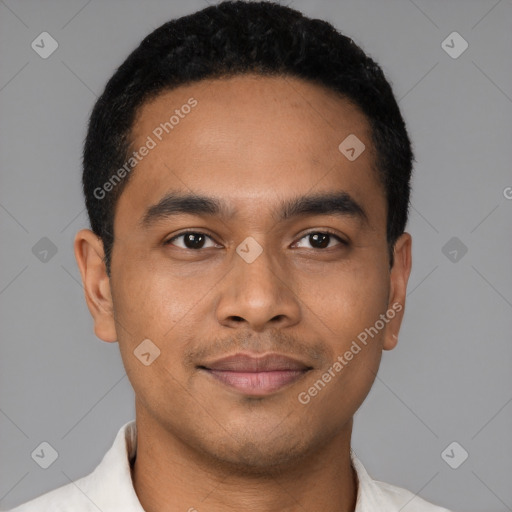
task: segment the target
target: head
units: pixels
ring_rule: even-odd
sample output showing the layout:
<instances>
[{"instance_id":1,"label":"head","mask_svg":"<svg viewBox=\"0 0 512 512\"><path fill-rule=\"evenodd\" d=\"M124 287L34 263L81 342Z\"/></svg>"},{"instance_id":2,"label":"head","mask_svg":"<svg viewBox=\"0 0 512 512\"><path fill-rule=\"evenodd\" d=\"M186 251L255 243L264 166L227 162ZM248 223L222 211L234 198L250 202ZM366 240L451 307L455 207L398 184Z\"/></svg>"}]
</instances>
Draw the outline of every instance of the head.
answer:
<instances>
[{"instance_id":1,"label":"head","mask_svg":"<svg viewBox=\"0 0 512 512\"><path fill-rule=\"evenodd\" d=\"M127 372L136 394L137 410L182 441L216 459L247 468L262 468L305 456L351 425L351 418L370 390L384 349L394 348L402 318L410 266L411 239L406 230L413 156L406 128L391 88L379 66L352 41L324 21L309 19L293 9L268 2L224 2L165 24L149 34L113 75L93 109L84 149L83 188L92 229L78 232L74 248L98 338L118 342ZM214 360L240 352L258 355L277 353L295 358L306 368L299 379L269 394L242 393L214 379L207 368ZM146 366L134 353L145 339L144 352L153 354Z\"/></svg>"}]
</instances>

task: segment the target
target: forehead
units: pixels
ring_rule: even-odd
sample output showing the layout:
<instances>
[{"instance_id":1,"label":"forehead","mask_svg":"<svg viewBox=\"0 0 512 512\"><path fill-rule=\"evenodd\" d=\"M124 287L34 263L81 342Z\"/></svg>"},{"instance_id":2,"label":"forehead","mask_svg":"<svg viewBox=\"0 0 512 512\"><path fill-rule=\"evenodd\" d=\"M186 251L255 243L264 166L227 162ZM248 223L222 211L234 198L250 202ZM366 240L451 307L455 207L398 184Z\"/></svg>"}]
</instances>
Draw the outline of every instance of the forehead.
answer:
<instances>
[{"instance_id":1,"label":"forehead","mask_svg":"<svg viewBox=\"0 0 512 512\"><path fill-rule=\"evenodd\" d=\"M374 169L375 157L368 120L352 103L326 88L292 77L264 77L256 75L243 75L224 79L205 80L164 92L140 108L132 129L133 150L152 146L137 164L119 201L118 211L128 204L133 213L143 214L149 205L156 203L165 194L178 190L192 194L216 196L228 199L235 207L252 215L279 199L314 192L323 192L336 189L346 190L361 201L366 197L375 196L368 207L382 206L384 194ZM353 162L339 150L344 140L353 141L354 135L364 146L364 150Z\"/></svg>"}]
</instances>

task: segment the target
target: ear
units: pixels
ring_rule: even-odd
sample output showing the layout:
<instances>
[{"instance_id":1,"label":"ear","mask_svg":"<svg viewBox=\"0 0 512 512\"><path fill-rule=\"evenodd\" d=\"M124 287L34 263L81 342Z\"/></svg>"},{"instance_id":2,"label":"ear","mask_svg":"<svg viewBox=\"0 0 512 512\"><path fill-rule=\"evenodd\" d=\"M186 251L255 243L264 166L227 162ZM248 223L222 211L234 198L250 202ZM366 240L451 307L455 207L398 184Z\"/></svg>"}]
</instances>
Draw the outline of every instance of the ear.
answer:
<instances>
[{"instance_id":1,"label":"ear","mask_svg":"<svg viewBox=\"0 0 512 512\"><path fill-rule=\"evenodd\" d=\"M390 320L386 327L383 345L383 350L390 350L394 348L398 341L398 335L404 314L407 285L411 269L412 261L412 256L411 252L412 244L412 236L408 233L403 233L397 240L394 247L394 263L390 273L390 291L387 316ZM393 311L395 316L391 316Z\"/></svg>"},{"instance_id":2,"label":"ear","mask_svg":"<svg viewBox=\"0 0 512 512\"><path fill-rule=\"evenodd\" d=\"M81 275L87 306L94 320L94 331L97 337L107 342L113 342L117 341L110 284L110 280L106 272L106 267L104 261L104 250L101 238L89 229L82 229L76 234L74 242L74 252Z\"/></svg>"}]
</instances>

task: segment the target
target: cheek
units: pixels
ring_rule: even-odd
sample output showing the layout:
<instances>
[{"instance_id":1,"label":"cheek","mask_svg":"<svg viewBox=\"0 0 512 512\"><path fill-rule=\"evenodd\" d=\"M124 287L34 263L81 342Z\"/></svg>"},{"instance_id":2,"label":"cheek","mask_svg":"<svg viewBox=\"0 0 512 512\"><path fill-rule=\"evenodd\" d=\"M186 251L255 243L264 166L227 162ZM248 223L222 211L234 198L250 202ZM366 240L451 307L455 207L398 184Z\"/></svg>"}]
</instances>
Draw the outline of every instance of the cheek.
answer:
<instances>
[{"instance_id":1,"label":"cheek","mask_svg":"<svg viewBox=\"0 0 512 512\"><path fill-rule=\"evenodd\" d=\"M379 261L367 262L362 261L358 263L352 262L348 265L333 265L325 266L323 272L303 273L300 279L300 290L298 294L305 305L304 313L311 316L310 322L312 326L316 325L332 341L331 347L337 353L367 328L373 326L381 314L386 311L389 288L389 277L387 271Z\"/></svg>"},{"instance_id":2,"label":"cheek","mask_svg":"<svg viewBox=\"0 0 512 512\"><path fill-rule=\"evenodd\" d=\"M139 262L137 265L127 263L116 277L112 290L116 323L120 350L124 365L134 388L141 391L149 387L156 396L159 388L167 389L185 385L188 377L182 363L184 350L203 331L207 315L211 310L211 292L220 278L215 279L212 273L203 273L201 278L185 278L174 270L170 272L171 266L163 266L157 269ZM151 357L155 352L158 356L149 366L145 366L135 355L143 350L139 348L145 340L150 340L153 345L147 343Z\"/></svg>"},{"instance_id":3,"label":"cheek","mask_svg":"<svg viewBox=\"0 0 512 512\"><path fill-rule=\"evenodd\" d=\"M328 355L328 362L311 376L298 399L308 403L305 410L308 419L317 418L325 428L336 429L355 413L368 394L377 374L382 352L382 337L385 329L375 329L376 322L382 322L379 316L387 311L388 282L380 271L367 268L358 271L352 267L350 272L331 275L327 281L329 285L329 292L312 294L310 300L314 304L311 322L320 325Z\"/></svg>"},{"instance_id":4,"label":"cheek","mask_svg":"<svg viewBox=\"0 0 512 512\"><path fill-rule=\"evenodd\" d=\"M164 267L158 269L142 264L135 266L126 265L118 276L113 291L114 306L117 321L125 325L134 338L147 337L156 339L165 339L175 327L190 314L212 286L207 279L185 279L175 272L171 272Z\"/></svg>"},{"instance_id":5,"label":"cheek","mask_svg":"<svg viewBox=\"0 0 512 512\"><path fill-rule=\"evenodd\" d=\"M127 264L117 275L112 291L120 352L126 372L139 400L149 409L157 408L170 414L169 407L185 407L184 394L180 392L186 384L186 378L181 365L182 360L181 355L186 344L194 306L198 300L189 281L166 276L142 265L138 266Z\"/></svg>"}]
</instances>

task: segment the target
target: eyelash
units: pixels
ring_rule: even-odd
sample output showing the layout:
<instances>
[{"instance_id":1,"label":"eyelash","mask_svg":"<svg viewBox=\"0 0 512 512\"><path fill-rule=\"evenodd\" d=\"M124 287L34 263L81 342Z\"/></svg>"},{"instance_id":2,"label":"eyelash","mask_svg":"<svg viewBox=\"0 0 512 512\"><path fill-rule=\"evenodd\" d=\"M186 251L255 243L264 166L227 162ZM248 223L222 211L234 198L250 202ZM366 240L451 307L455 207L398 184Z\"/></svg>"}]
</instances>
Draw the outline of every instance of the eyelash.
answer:
<instances>
[{"instance_id":1,"label":"eyelash","mask_svg":"<svg viewBox=\"0 0 512 512\"><path fill-rule=\"evenodd\" d=\"M348 242L339 237L336 233L328 229L323 229L319 230L317 229L308 232L301 236L300 240L312 234L316 233L329 235L335 238L339 241L342 246L348 246ZM165 241L164 241L163 245L171 245L172 242L178 238L184 236L188 234L194 234L203 235L209 238L215 242L213 237L204 232L192 230L189 230L184 232L180 233ZM194 251L198 252L202 249L193 249L185 248L184 250ZM313 250L320 251L324 251L330 248L321 249L313 248ZM182 247L178 249L183 249Z\"/></svg>"}]
</instances>

